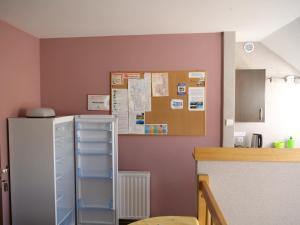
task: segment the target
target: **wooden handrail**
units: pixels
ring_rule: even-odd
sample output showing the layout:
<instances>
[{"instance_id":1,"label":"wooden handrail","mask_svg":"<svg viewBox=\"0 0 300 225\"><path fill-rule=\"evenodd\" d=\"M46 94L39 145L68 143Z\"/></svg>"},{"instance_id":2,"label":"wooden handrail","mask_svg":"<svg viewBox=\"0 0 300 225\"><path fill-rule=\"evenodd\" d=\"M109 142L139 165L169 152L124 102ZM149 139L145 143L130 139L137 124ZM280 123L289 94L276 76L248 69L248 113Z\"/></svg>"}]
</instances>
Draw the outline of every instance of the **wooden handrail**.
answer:
<instances>
[{"instance_id":1,"label":"wooden handrail","mask_svg":"<svg viewBox=\"0 0 300 225\"><path fill-rule=\"evenodd\" d=\"M223 215L223 214L218 205L208 185L208 176L206 175L199 175L198 178L199 182L198 199L198 215L199 225L227 225L227 223Z\"/></svg>"}]
</instances>

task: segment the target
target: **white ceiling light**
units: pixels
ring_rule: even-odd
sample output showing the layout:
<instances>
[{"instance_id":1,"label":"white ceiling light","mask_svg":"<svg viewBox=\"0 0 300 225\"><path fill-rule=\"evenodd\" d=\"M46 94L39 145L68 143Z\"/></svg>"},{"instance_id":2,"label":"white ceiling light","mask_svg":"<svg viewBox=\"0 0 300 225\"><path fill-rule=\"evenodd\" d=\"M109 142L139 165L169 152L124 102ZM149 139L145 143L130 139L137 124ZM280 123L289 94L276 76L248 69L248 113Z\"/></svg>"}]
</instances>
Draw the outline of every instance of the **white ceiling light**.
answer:
<instances>
[{"instance_id":1,"label":"white ceiling light","mask_svg":"<svg viewBox=\"0 0 300 225\"><path fill-rule=\"evenodd\" d=\"M245 52L248 53L249 53L253 52L255 47L253 42L245 42L243 47Z\"/></svg>"}]
</instances>

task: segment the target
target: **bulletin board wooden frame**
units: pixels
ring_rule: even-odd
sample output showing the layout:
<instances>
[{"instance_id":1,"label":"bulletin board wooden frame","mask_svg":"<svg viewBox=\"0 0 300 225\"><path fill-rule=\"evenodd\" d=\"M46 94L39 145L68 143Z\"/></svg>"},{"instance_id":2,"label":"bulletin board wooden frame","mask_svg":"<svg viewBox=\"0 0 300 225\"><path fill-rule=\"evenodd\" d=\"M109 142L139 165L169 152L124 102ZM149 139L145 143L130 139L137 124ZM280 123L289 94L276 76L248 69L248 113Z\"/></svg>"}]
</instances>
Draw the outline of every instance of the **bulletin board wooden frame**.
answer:
<instances>
[{"instance_id":1,"label":"bulletin board wooden frame","mask_svg":"<svg viewBox=\"0 0 300 225\"><path fill-rule=\"evenodd\" d=\"M112 82L112 74L124 74L124 79L122 80L122 84L115 85L111 82L111 94L113 89L128 89L128 79L126 78L130 74L140 74L140 78L136 77L136 79L144 79L144 73L168 73L169 96L163 96L159 97L151 96L152 112L145 112L145 124L168 124L168 136L206 136L206 108L207 76L206 71L198 70L192 70L190 71L131 71L127 72L121 71L111 72L110 77ZM188 111L188 87L205 87L204 102L204 111ZM183 109L171 109L171 99L183 99ZM183 97L177 94L177 85L180 83L186 83L186 93ZM205 77L200 82L198 78L189 78L189 72L201 72L205 73ZM127 134L131 136L136 134Z\"/></svg>"}]
</instances>

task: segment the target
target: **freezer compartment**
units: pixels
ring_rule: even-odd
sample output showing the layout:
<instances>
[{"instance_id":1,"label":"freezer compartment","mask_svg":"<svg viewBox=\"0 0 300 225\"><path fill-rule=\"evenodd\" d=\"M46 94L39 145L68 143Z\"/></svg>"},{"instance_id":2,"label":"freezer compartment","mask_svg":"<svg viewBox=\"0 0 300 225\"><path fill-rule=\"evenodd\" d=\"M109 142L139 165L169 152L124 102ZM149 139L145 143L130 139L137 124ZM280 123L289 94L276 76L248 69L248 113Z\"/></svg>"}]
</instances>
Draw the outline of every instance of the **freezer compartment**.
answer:
<instances>
[{"instance_id":1,"label":"freezer compartment","mask_svg":"<svg viewBox=\"0 0 300 225\"><path fill-rule=\"evenodd\" d=\"M108 131L112 131L111 123L109 122L106 123L97 121L81 121L76 123L76 129L79 130L97 130Z\"/></svg>"},{"instance_id":2,"label":"freezer compartment","mask_svg":"<svg viewBox=\"0 0 300 225\"><path fill-rule=\"evenodd\" d=\"M115 212L114 210L98 209L80 209L79 212L79 220L77 221L79 225L90 225L101 224L106 225L115 224Z\"/></svg>"},{"instance_id":3,"label":"freezer compartment","mask_svg":"<svg viewBox=\"0 0 300 225\"><path fill-rule=\"evenodd\" d=\"M84 143L77 143L76 147L78 155L79 154L104 154L111 155L112 153L112 144L110 143L86 143L82 142Z\"/></svg>"},{"instance_id":4,"label":"freezer compartment","mask_svg":"<svg viewBox=\"0 0 300 225\"><path fill-rule=\"evenodd\" d=\"M78 181L79 183L79 202L78 202L80 207L92 207L105 208L109 209L113 208L112 202L113 196L113 185L111 180L99 179L82 179Z\"/></svg>"},{"instance_id":5,"label":"freezer compartment","mask_svg":"<svg viewBox=\"0 0 300 225\"><path fill-rule=\"evenodd\" d=\"M77 141L80 142L88 142L105 143L111 143L112 141L112 137L111 132L107 131L99 131L81 130L77 130L76 133Z\"/></svg>"}]
</instances>

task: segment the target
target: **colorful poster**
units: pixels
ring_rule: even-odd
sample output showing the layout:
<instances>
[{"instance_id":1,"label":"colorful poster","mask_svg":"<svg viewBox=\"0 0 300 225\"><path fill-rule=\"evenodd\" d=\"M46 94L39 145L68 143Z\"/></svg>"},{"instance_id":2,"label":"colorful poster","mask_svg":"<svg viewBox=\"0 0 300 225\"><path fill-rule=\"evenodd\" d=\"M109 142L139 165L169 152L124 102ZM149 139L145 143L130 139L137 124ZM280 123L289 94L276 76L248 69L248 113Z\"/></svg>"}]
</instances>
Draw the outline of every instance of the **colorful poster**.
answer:
<instances>
[{"instance_id":1,"label":"colorful poster","mask_svg":"<svg viewBox=\"0 0 300 225\"><path fill-rule=\"evenodd\" d=\"M188 110L191 111L204 111L205 109L205 104L204 100L205 92L205 88L203 87L190 87L189 89L188 96Z\"/></svg>"},{"instance_id":2,"label":"colorful poster","mask_svg":"<svg viewBox=\"0 0 300 225\"><path fill-rule=\"evenodd\" d=\"M172 109L183 109L183 99L171 99L170 105Z\"/></svg>"},{"instance_id":3,"label":"colorful poster","mask_svg":"<svg viewBox=\"0 0 300 225\"><path fill-rule=\"evenodd\" d=\"M152 73L152 94L154 97L169 96L168 79L168 73Z\"/></svg>"},{"instance_id":4,"label":"colorful poster","mask_svg":"<svg viewBox=\"0 0 300 225\"><path fill-rule=\"evenodd\" d=\"M167 135L168 133L168 124L145 124L145 134L150 135Z\"/></svg>"},{"instance_id":5,"label":"colorful poster","mask_svg":"<svg viewBox=\"0 0 300 225\"><path fill-rule=\"evenodd\" d=\"M145 132L145 112L129 112L129 133L134 134L144 134Z\"/></svg>"}]
</instances>

